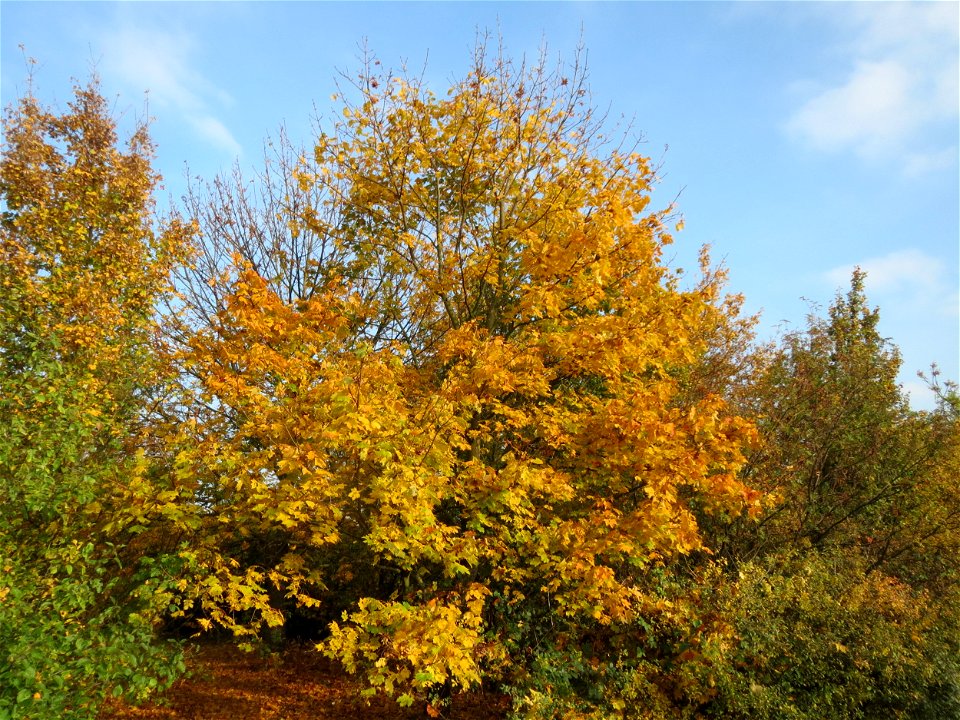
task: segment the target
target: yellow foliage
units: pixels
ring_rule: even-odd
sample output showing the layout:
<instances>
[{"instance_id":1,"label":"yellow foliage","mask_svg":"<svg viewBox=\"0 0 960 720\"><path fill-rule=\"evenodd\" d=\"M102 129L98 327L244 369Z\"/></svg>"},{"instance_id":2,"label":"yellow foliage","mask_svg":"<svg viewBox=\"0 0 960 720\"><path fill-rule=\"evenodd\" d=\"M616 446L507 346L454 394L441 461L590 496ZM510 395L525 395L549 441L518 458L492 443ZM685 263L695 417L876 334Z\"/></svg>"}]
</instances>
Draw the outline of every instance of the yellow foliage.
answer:
<instances>
[{"instance_id":1,"label":"yellow foliage","mask_svg":"<svg viewBox=\"0 0 960 720\"><path fill-rule=\"evenodd\" d=\"M448 682L454 687L467 689L481 681L480 663L503 651L482 641L482 609L489 589L472 583L462 594L452 594L442 600L435 598L421 605L395 602L383 602L369 598L360 599L356 612L343 614L347 625L331 624L331 638L317 647L326 654L341 661L349 672L357 672L360 667L371 667L368 677L374 691L390 694L425 689Z\"/></svg>"},{"instance_id":2,"label":"yellow foliage","mask_svg":"<svg viewBox=\"0 0 960 720\"><path fill-rule=\"evenodd\" d=\"M516 630L506 616L522 603L546 605L558 622L614 623L628 621L653 603L638 580L645 567L703 548L691 498L707 511L735 514L756 506L758 496L735 479L754 430L712 393L689 394L684 385L720 327L733 327L736 304L719 299L722 277L706 272L700 285L682 291L661 261L671 209L645 214L654 177L648 160L634 153L604 149L597 139L598 126L576 87L557 86L543 67L515 75L508 63L479 57L474 71L440 100L414 81L392 78L361 84L362 100L295 170L296 184L319 204L285 212L287 225L327 238L330 256L305 296L283 300L281 284L238 255L223 276L223 305L213 320L193 335L180 360L195 381L187 396L198 422L184 429L178 463L212 499L218 531L228 537L281 536L287 550L283 563L267 569L266 580L304 602L319 602L325 587L357 587L357 572L370 575L365 593L322 647L352 670L364 666L375 689L392 693L441 685L470 686L484 674L476 647L498 647ZM268 592L259 579L236 576L229 581L252 585L236 602L265 613Z\"/></svg>"}]
</instances>

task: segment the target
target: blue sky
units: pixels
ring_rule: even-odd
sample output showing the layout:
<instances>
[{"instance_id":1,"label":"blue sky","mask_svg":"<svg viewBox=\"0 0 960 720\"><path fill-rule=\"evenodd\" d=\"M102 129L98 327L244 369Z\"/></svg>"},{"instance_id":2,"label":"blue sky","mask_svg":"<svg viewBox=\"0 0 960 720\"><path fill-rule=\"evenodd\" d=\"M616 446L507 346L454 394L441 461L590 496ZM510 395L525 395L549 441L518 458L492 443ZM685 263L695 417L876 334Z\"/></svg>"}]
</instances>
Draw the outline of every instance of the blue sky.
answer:
<instances>
[{"instance_id":1,"label":"blue sky","mask_svg":"<svg viewBox=\"0 0 960 720\"><path fill-rule=\"evenodd\" d=\"M62 105L70 98L70 77L84 79L92 68L101 75L105 92L127 118L143 116L146 97L167 194L180 196L186 171L207 178L235 162L256 164L265 138L284 124L293 140L309 143L314 116L329 117L337 73L357 70L363 41L389 67L422 68L438 95L466 70L478 31L499 32L511 57L535 56L544 42L552 56L570 59L581 38L587 50L593 99L614 121L631 119L648 155L662 161L662 181L654 199L662 206L677 198L687 228L678 235L673 264L691 268L702 243L730 269L730 290L745 294L749 312L762 312L761 337L772 337L779 327L801 327L813 301L824 310L857 264L867 270L869 299L881 308L881 331L902 349L905 364L901 379L918 407L930 406L914 375L936 361L947 378L960 379L960 227L958 3L718 3L696 2L494 3L144 2L140 3L20 2L0 2L0 88L5 106L25 88L26 66L20 44L38 61L34 89L45 101Z\"/></svg>"}]
</instances>

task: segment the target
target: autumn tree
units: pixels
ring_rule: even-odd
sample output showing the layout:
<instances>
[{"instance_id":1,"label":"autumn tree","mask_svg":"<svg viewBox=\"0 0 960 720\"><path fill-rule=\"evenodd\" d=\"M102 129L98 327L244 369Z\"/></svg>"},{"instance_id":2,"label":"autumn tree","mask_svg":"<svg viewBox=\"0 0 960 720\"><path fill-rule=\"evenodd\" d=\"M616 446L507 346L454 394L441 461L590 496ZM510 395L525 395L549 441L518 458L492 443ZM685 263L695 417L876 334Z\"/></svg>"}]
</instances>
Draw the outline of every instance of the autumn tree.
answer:
<instances>
[{"instance_id":1,"label":"autumn tree","mask_svg":"<svg viewBox=\"0 0 960 720\"><path fill-rule=\"evenodd\" d=\"M746 412L756 417L761 439L743 470L745 481L766 491L767 508L756 523L717 523L713 528L719 564L704 569L682 589L699 595L705 613L719 619L685 669L699 716L761 718L954 717L960 709L960 615L957 544L960 539L960 488L956 485L960 427L948 385L934 411L914 411L896 380L901 364L896 346L879 334L879 311L867 303L864 272L855 271L848 293L837 296L824 318L812 315L805 329L787 335L777 346L759 351L758 372L741 394Z\"/></svg>"},{"instance_id":2,"label":"autumn tree","mask_svg":"<svg viewBox=\"0 0 960 720\"><path fill-rule=\"evenodd\" d=\"M516 66L479 48L471 71L439 98L414 78L393 76L371 61L344 93L343 119L318 137L314 149L291 168L296 184L274 206L278 244L256 258L244 249L243 228L216 194L202 232L235 249L234 260L194 285L219 288L207 309L180 358L189 417L178 458L178 475L194 477L209 505L210 538L204 561L222 570L222 582L200 600L215 620L239 630L263 619L273 623L282 597L303 606L331 604L342 611L320 649L403 701L492 679L515 685L518 707L537 691L527 672L541 654L579 653L608 630L669 611L650 588L648 574L703 546L693 509L738 514L756 500L736 476L754 431L713 392L691 390L690 373L709 353L708 337L736 320L714 272L688 288L663 263L673 209L649 210L654 171L646 157L609 141L588 99L583 67ZM618 650L597 641L596 657L582 664L613 661Z\"/></svg>"},{"instance_id":3,"label":"autumn tree","mask_svg":"<svg viewBox=\"0 0 960 720\"><path fill-rule=\"evenodd\" d=\"M896 380L901 364L898 348L878 333L879 311L869 306L864 290L865 272L855 271L848 294L837 297L825 318L811 317L807 330L790 334L763 362L751 389L753 408L765 441L746 469L753 483L777 495L777 507L757 526L748 529L746 543L736 552L754 555L779 546L858 547L872 559L872 568L893 567L903 555L914 557L909 564L924 561L915 549L957 530L960 514L954 486L940 476L956 462L956 415L944 402L934 412L914 412Z\"/></svg>"},{"instance_id":4,"label":"autumn tree","mask_svg":"<svg viewBox=\"0 0 960 720\"><path fill-rule=\"evenodd\" d=\"M165 375L154 351L154 303L169 290L169 271L183 256L190 229L177 222L159 224L150 197L159 177L150 168L152 149L145 124L138 123L124 146L118 141L116 126L95 80L77 88L67 110L60 114L43 107L31 91L6 111L0 181L0 478L0 718L93 717L105 693L139 699L171 680L182 667L174 648L154 646L154 630L170 599L166 584L179 563L172 540L154 533L148 517L171 489L163 487L155 464L161 454L146 432L146 424Z\"/></svg>"}]
</instances>

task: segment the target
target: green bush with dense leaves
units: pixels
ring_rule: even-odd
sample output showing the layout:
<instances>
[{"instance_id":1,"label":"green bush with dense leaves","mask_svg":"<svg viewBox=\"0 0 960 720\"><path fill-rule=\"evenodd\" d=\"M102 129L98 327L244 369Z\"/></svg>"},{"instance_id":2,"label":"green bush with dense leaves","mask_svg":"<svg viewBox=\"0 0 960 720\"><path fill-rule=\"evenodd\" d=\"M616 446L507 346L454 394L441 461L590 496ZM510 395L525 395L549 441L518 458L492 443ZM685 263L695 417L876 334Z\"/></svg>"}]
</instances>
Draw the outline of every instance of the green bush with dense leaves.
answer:
<instances>
[{"instance_id":1,"label":"green bush with dense leaves","mask_svg":"<svg viewBox=\"0 0 960 720\"><path fill-rule=\"evenodd\" d=\"M733 583L718 583L715 595L718 614L730 619L734 639L718 639L706 652L714 655L707 680L717 692L701 711L704 716L735 718L795 718L812 720L826 718L951 718L960 714L960 637L955 619L942 616L943 607L925 593L880 572L867 573L868 561L853 552L796 551L741 565Z\"/></svg>"}]
</instances>

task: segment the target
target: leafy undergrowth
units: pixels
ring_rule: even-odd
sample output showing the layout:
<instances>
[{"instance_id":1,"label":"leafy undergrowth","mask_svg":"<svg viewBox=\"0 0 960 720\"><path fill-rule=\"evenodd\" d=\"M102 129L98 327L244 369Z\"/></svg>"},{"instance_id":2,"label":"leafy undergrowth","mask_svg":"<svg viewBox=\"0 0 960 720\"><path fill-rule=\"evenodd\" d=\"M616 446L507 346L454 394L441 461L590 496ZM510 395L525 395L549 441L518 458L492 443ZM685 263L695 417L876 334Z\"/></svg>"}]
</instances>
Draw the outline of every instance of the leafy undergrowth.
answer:
<instances>
[{"instance_id":1,"label":"leafy undergrowth","mask_svg":"<svg viewBox=\"0 0 960 720\"><path fill-rule=\"evenodd\" d=\"M437 710L420 702L404 709L383 696L367 700L360 695L364 685L309 647L294 647L280 654L265 657L255 653L245 653L230 645L219 644L201 647L188 663L190 676L179 681L163 696L160 703L135 707L114 703L107 705L99 720L307 720L374 720L405 720L439 716ZM441 715L469 720L498 720L506 716L510 701L502 695L476 692L457 697Z\"/></svg>"}]
</instances>

